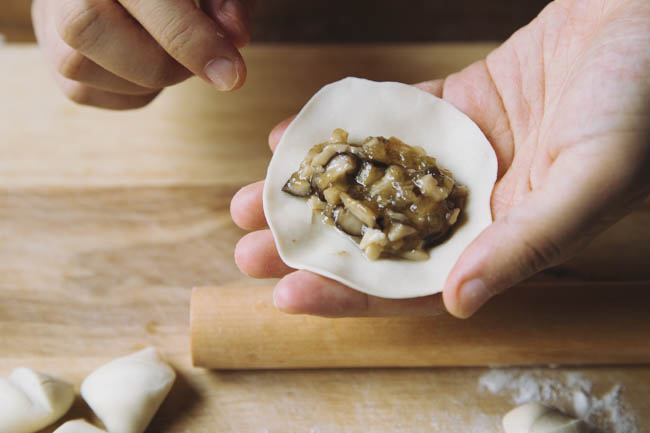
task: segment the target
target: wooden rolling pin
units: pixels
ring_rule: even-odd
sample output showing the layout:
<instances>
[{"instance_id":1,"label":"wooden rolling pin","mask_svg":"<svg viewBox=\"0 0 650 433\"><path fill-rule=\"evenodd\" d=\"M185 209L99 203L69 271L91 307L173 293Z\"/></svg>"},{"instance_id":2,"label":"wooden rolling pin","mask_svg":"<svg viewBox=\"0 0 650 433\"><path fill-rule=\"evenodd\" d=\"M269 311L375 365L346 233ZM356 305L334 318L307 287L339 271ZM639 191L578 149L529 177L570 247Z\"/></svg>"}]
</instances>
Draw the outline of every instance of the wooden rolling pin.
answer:
<instances>
[{"instance_id":1,"label":"wooden rolling pin","mask_svg":"<svg viewBox=\"0 0 650 433\"><path fill-rule=\"evenodd\" d=\"M472 319L462 320L446 315L428 318L354 318L332 319L281 313L273 307L271 287L247 288L210 287L194 289L191 302L191 341L193 362L197 366L218 369L247 369L452 366L562 364L637 364L650 362L650 282L626 283L553 283L526 283L494 299Z\"/></svg>"}]
</instances>

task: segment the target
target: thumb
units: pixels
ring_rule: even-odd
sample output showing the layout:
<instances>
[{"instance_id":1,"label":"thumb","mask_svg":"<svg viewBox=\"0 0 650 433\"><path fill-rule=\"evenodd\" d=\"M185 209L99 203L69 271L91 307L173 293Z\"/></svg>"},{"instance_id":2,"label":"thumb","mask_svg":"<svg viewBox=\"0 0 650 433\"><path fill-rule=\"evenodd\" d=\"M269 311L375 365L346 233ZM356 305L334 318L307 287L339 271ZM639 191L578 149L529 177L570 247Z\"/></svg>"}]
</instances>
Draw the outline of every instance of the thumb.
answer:
<instances>
[{"instance_id":1,"label":"thumb","mask_svg":"<svg viewBox=\"0 0 650 433\"><path fill-rule=\"evenodd\" d=\"M612 199L615 193L603 187L598 179L584 176L592 170L584 170L584 166L576 167L575 160L560 156L549 170L543 186L527 193L524 198L501 215L472 242L461 255L447 278L443 292L444 304L450 313L461 318L469 317L493 296L540 271L562 262L586 245L587 241L593 237L599 228L597 222L608 199ZM515 173L508 173L501 181L508 181L507 177Z\"/></svg>"},{"instance_id":2,"label":"thumb","mask_svg":"<svg viewBox=\"0 0 650 433\"><path fill-rule=\"evenodd\" d=\"M193 0L166 0L154 1L120 0L120 4L137 20L172 58L196 75L212 83L218 90L225 91L235 90L245 82L246 68L242 57L218 23L196 6Z\"/></svg>"}]
</instances>

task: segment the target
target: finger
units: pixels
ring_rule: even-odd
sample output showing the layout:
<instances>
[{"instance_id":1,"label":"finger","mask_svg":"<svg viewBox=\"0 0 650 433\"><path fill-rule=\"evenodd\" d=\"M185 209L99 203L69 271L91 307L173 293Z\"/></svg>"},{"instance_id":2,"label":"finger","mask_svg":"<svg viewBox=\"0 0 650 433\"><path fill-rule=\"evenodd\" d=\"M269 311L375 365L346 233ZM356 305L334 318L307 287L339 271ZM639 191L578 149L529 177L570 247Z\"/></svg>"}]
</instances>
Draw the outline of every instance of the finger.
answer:
<instances>
[{"instance_id":1,"label":"finger","mask_svg":"<svg viewBox=\"0 0 650 433\"><path fill-rule=\"evenodd\" d=\"M616 170L605 166L600 162L596 165L589 163L589 158L580 155L572 159L566 152L557 158L547 175L548 182L542 187L531 192L518 204L503 214L481 233L464 251L448 276L443 293L443 300L448 311L458 317L465 318L470 316L495 295L542 270L562 262L580 250L595 233L593 215L602 214L609 207L614 209L615 198L610 195L614 181L617 177ZM598 173L596 181L585 179L583 173ZM576 170L575 161L580 161L580 169ZM601 161L603 157L596 155L592 159Z\"/></svg>"},{"instance_id":2,"label":"finger","mask_svg":"<svg viewBox=\"0 0 650 433\"><path fill-rule=\"evenodd\" d=\"M52 12L54 17L57 33L66 44L103 68L124 79L146 88L159 89L180 82L192 74L171 57L118 3L112 0L62 0ZM158 2L142 2L150 4L158 4Z\"/></svg>"},{"instance_id":3,"label":"finger","mask_svg":"<svg viewBox=\"0 0 650 433\"><path fill-rule=\"evenodd\" d=\"M264 181L260 181L243 187L234 195L230 205L230 211L234 222L241 228L247 230L259 230L267 227L267 223L265 217L263 209L263 193Z\"/></svg>"},{"instance_id":4,"label":"finger","mask_svg":"<svg viewBox=\"0 0 650 433\"><path fill-rule=\"evenodd\" d=\"M61 40L56 30L53 15L49 14L47 6L52 2L37 1L33 3L32 14L35 33L39 44L47 60L54 67L55 72L66 78L86 84L90 86L111 92L129 94L151 94L153 89L142 87L121 78L107 71L80 53L71 48Z\"/></svg>"},{"instance_id":5,"label":"finger","mask_svg":"<svg viewBox=\"0 0 650 433\"><path fill-rule=\"evenodd\" d=\"M294 115L281 122L273 128L269 135L269 145L272 151L274 151L281 139L286 129L296 116Z\"/></svg>"},{"instance_id":6,"label":"finger","mask_svg":"<svg viewBox=\"0 0 650 433\"><path fill-rule=\"evenodd\" d=\"M201 0L201 8L223 28L228 35L235 46L239 48L244 46L249 42L250 36L249 30L250 20L249 8L239 0Z\"/></svg>"},{"instance_id":7,"label":"finger","mask_svg":"<svg viewBox=\"0 0 650 433\"><path fill-rule=\"evenodd\" d=\"M284 277L276 286L274 290L274 302L277 308L285 312L297 314L309 314L330 317L376 316L432 316L444 312L444 306L440 295L406 299L387 299L368 295L350 288L336 281L305 271L296 271Z\"/></svg>"},{"instance_id":8,"label":"finger","mask_svg":"<svg viewBox=\"0 0 650 433\"><path fill-rule=\"evenodd\" d=\"M222 28L196 5L193 0L165 0L157 1L121 0L122 4L170 55L194 74L212 83L218 90L225 91L233 90L241 86L245 80L246 70L243 59Z\"/></svg>"},{"instance_id":9,"label":"finger","mask_svg":"<svg viewBox=\"0 0 650 433\"><path fill-rule=\"evenodd\" d=\"M240 270L247 275L256 278L279 278L293 271L293 269L287 266L281 259L276 249L275 242L270 230L263 230L250 233L241 238L237 244L235 250L235 261Z\"/></svg>"},{"instance_id":10,"label":"finger","mask_svg":"<svg viewBox=\"0 0 650 433\"><path fill-rule=\"evenodd\" d=\"M62 77L56 77L59 85L63 92L69 99L78 104L116 110L123 110L139 108L148 104L158 95L159 91L146 95L129 95L110 92L94 88L78 82L66 79Z\"/></svg>"},{"instance_id":11,"label":"finger","mask_svg":"<svg viewBox=\"0 0 650 433\"><path fill-rule=\"evenodd\" d=\"M505 108L501 94L493 80L485 60L474 63L457 73L452 74L443 80L437 80L430 85L435 91L439 91L442 98L453 105L465 114L477 124L495 150L498 162L498 168L497 179L501 179L512 163L514 156L514 138L510 122L510 118Z\"/></svg>"},{"instance_id":12,"label":"finger","mask_svg":"<svg viewBox=\"0 0 650 433\"><path fill-rule=\"evenodd\" d=\"M444 79L439 79L437 80L427 81L414 84L414 86L422 90L432 94L438 98L442 98L443 96Z\"/></svg>"}]
</instances>

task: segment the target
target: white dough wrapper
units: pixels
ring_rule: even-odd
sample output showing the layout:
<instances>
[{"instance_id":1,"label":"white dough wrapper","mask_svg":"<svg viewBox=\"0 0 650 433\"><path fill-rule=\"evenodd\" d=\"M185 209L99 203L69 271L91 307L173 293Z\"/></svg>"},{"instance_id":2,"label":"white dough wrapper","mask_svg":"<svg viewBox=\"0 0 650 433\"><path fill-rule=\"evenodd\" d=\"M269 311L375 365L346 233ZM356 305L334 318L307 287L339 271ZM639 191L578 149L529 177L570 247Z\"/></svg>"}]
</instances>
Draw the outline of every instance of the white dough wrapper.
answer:
<instances>
[{"instance_id":1,"label":"white dough wrapper","mask_svg":"<svg viewBox=\"0 0 650 433\"><path fill-rule=\"evenodd\" d=\"M142 433L146 428L173 385L175 378L175 371L160 359L155 349L150 347L130 355L112 361L100 367L83 380L81 387L81 395L95 413L101 420L109 433Z\"/></svg>"},{"instance_id":2,"label":"white dough wrapper","mask_svg":"<svg viewBox=\"0 0 650 433\"><path fill-rule=\"evenodd\" d=\"M68 411L74 400L74 391L71 385L47 375L22 367L14 370L9 377L0 379L0 433L31 433L39 430L56 421Z\"/></svg>"},{"instance_id":3,"label":"white dough wrapper","mask_svg":"<svg viewBox=\"0 0 650 433\"><path fill-rule=\"evenodd\" d=\"M72 420L65 423L55 430L53 433L106 433L104 430L100 429L93 425L82 419L75 419L77 420Z\"/></svg>"},{"instance_id":4,"label":"white dough wrapper","mask_svg":"<svg viewBox=\"0 0 650 433\"><path fill-rule=\"evenodd\" d=\"M502 422L505 433L587 433L587 429L584 423L556 410L535 402L530 402L517 407L506 414L503 418Z\"/></svg>"},{"instance_id":5,"label":"white dough wrapper","mask_svg":"<svg viewBox=\"0 0 650 433\"><path fill-rule=\"evenodd\" d=\"M412 86L393 82L376 82L355 78L347 78L324 87L310 99L284 133L268 168L264 190L264 212L275 239L279 254L286 264L297 269L304 269L331 278L367 294L388 298L408 298L428 295L440 292L448 274L465 247L492 222L490 200L497 173L497 158L491 145L480 129L471 119L447 102ZM327 140L336 127L349 131L349 141L360 142L368 136L394 136L412 146L421 146L445 168L449 169L459 183L467 186L469 191L463 222L448 240L432 249L428 261L385 260L369 261L353 241L314 217L306 200L281 191L284 184L297 169L311 147Z\"/></svg>"}]
</instances>

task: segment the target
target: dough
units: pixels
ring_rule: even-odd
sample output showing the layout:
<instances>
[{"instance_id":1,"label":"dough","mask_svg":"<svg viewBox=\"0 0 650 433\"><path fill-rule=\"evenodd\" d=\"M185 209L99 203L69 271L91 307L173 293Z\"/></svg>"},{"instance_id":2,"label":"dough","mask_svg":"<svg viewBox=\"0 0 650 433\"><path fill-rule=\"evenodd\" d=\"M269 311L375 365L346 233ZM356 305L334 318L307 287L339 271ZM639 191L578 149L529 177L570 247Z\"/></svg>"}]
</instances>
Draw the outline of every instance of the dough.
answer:
<instances>
[{"instance_id":1,"label":"dough","mask_svg":"<svg viewBox=\"0 0 650 433\"><path fill-rule=\"evenodd\" d=\"M150 347L125 357L114 360L97 369L84 380L81 386L81 395L95 413L102 421L109 433L142 433L146 428L171 388L175 378L175 372L160 359L155 349Z\"/></svg>"},{"instance_id":2,"label":"dough","mask_svg":"<svg viewBox=\"0 0 650 433\"><path fill-rule=\"evenodd\" d=\"M290 267L308 270L336 280L365 293L388 298L406 298L422 296L440 292L449 272L464 249L491 221L490 199L497 172L497 159L491 145L476 124L464 114L448 103L412 86L390 82L376 82L355 78L347 78L326 86L314 95L287 129L278 145L268 169L264 191L264 212L275 239L281 257ZM327 140L336 127L349 131L349 141L360 142L368 136L396 137L412 146L420 146L442 166L451 171L458 182L468 187L469 193L465 210L465 218L448 240L432 249L428 260L416 262L401 260L368 260L354 242L312 216L312 211L303 199L283 192L282 188L313 145Z\"/></svg>"},{"instance_id":3,"label":"dough","mask_svg":"<svg viewBox=\"0 0 650 433\"><path fill-rule=\"evenodd\" d=\"M90 424L81 418L76 420L68 421L55 430L53 433L106 433L105 431L98 428Z\"/></svg>"},{"instance_id":4,"label":"dough","mask_svg":"<svg viewBox=\"0 0 650 433\"><path fill-rule=\"evenodd\" d=\"M506 414L503 418L503 426L505 433L587 433L585 424L558 411L538 403L530 402L517 407Z\"/></svg>"},{"instance_id":5,"label":"dough","mask_svg":"<svg viewBox=\"0 0 650 433\"><path fill-rule=\"evenodd\" d=\"M0 433L31 433L39 430L54 422L68 411L74 400L74 391L71 385L44 374L36 372L28 368L16 368L9 377L0 379Z\"/></svg>"}]
</instances>

